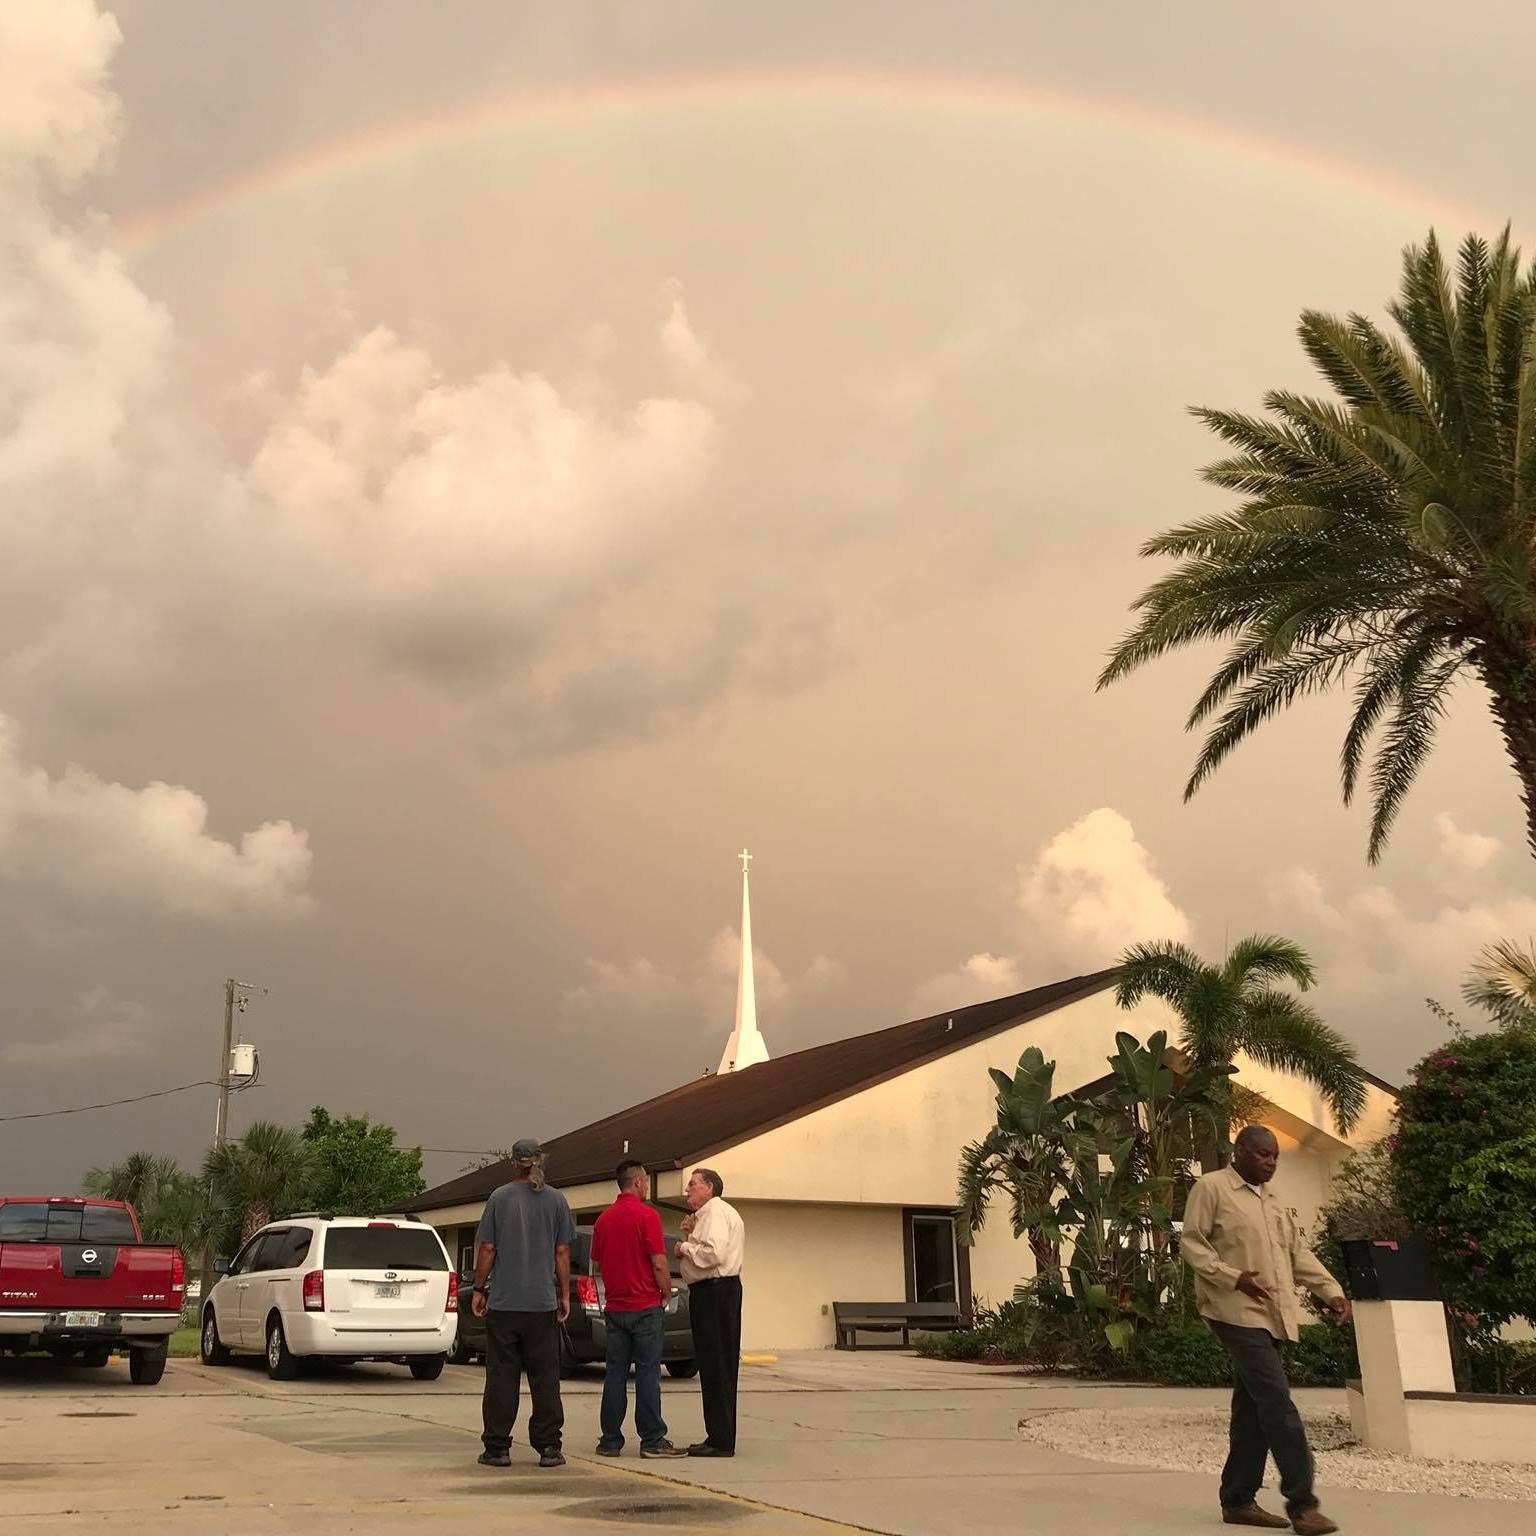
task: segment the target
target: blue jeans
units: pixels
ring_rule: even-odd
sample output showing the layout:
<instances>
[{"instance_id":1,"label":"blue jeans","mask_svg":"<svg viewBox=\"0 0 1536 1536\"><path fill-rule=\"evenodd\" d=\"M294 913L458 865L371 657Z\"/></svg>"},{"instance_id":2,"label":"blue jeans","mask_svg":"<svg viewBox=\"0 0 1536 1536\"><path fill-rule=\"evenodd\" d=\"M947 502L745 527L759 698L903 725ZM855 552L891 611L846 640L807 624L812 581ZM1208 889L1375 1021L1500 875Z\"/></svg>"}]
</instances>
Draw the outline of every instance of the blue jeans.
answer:
<instances>
[{"instance_id":1,"label":"blue jeans","mask_svg":"<svg viewBox=\"0 0 1536 1536\"><path fill-rule=\"evenodd\" d=\"M601 1445L617 1450L624 1445L623 1427L627 1411L628 1374L632 1362L635 1369L635 1417L642 1447L651 1449L667 1439L668 1430L661 1414L661 1367L664 1333L664 1311L660 1306L632 1312L606 1312L606 1372L600 1412Z\"/></svg>"}]
</instances>

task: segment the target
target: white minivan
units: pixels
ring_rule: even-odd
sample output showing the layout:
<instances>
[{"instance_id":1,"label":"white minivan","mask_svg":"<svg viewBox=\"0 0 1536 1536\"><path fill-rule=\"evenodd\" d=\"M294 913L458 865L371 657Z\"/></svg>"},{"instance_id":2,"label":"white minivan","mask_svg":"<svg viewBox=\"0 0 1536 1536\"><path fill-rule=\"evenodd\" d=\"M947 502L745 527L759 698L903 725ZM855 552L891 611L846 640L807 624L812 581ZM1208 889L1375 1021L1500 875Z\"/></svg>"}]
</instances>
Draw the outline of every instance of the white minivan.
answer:
<instances>
[{"instance_id":1,"label":"white minivan","mask_svg":"<svg viewBox=\"0 0 1536 1536\"><path fill-rule=\"evenodd\" d=\"M262 1353L272 1379L293 1379L303 1358L320 1357L337 1361L383 1361L407 1364L416 1380L437 1379L457 1336L458 1280L441 1239L433 1227L407 1217L336 1217L306 1213L271 1223L253 1235L233 1261L216 1264L220 1275L201 1312L201 1359L205 1365L226 1365L232 1353Z\"/></svg>"}]
</instances>

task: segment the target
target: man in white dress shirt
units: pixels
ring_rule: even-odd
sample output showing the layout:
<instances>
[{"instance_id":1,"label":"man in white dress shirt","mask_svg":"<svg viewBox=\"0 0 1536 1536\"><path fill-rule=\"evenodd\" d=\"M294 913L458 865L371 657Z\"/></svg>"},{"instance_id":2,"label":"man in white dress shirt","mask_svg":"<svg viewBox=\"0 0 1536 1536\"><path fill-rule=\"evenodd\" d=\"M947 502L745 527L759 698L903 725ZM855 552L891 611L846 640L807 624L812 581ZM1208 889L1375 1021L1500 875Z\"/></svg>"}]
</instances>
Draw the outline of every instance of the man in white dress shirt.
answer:
<instances>
[{"instance_id":1,"label":"man in white dress shirt","mask_svg":"<svg viewBox=\"0 0 1536 1536\"><path fill-rule=\"evenodd\" d=\"M701 1167L693 1172L684 1192L690 1213L682 1222L683 1239L677 1246L681 1272L689 1287L690 1320L699 1368L706 1434L704 1441L689 1447L691 1457L731 1457L735 1454L737 1386L739 1373L742 1299L741 1276L744 1253L744 1225L738 1212L723 1199L724 1182L715 1171Z\"/></svg>"}]
</instances>

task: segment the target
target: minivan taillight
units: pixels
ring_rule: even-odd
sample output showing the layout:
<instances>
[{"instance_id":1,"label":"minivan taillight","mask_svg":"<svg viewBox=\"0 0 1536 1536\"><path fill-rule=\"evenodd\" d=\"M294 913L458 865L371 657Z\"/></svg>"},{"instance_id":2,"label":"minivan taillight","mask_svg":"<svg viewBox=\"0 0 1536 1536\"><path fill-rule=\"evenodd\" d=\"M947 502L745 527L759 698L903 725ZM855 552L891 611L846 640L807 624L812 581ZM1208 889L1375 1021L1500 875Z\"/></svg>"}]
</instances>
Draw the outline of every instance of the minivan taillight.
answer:
<instances>
[{"instance_id":1,"label":"minivan taillight","mask_svg":"<svg viewBox=\"0 0 1536 1536\"><path fill-rule=\"evenodd\" d=\"M596 1311L599 1307L599 1299L596 1280L593 1276L586 1275L576 1277L576 1300L584 1308Z\"/></svg>"},{"instance_id":2,"label":"minivan taillight","mask_svg":"<svg viewBox=\"0 0 1536 1536\"><path fill-rule=\"evenodd\" d=\"M185 1260L180 1248L173 1250L172 1267L172 1290L179 1292L185 1290Z\"/></svg>"},{"instance_id":3,"label":"minivan taillight","mask_svg":"<svg viewBox=\"0 0 1536 1536\"><path fill-rule=\"evenodd\" d=\"M458 1298L459 1284L457 1272L450 1270L448 1277L448 1287L445 1313L456 1314L458 1309Z\"/></svg>"},{"instance_id":4,"label":"minivan taillight","mask_svg":"<svg viewBox=\"0 0 1536 1536\"><path fill-rule=\"evenodd\" d=\"M304 1277L302 1286L303 1304L305 1311L325 1311L324 1274L322 1269L308 1272Z\"/></svg>"}]
</instances>

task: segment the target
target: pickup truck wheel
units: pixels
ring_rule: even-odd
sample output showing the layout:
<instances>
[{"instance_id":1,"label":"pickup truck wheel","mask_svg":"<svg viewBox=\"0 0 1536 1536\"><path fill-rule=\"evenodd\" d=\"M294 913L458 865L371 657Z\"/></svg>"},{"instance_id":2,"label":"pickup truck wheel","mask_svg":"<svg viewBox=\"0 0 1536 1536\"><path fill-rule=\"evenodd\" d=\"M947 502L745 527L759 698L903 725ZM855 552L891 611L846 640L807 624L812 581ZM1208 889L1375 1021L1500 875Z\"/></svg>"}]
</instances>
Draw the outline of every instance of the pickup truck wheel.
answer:
<instances>
[{"instance_id":1,"label":"pickup truck wheel","mask_svg":"<svg viewBox=\"0 0 1536 1536\"><path fill-rule=\"evenodd\" d=\"M111 1357L110 1347L102 1346L93 1346L85 1350L80 1359L80 1364L85 1367L94 1368L101 1368L107 1365Z\"/></svg>"},{"instance_id":2,"label":"pickup truck wheel","mask_svg":"<svg viewBox=\"0 0 1536 1536\"><path fill-rule=\"evenodd\" d=\"M687 1379L698 1375L699 1366L695 1359L666 1362L666 1368L669 1374L676 1378Z\"/></svg>"},{"instance_id":3,"label":"pickup truck wheel","mask_svg":"<svg viewBox=\"0 0 1536 1536\"><path fill-rule=\"evenodd\" d=\"M130 1379L134 1385L155 1385L161 1381L166 1367L167 1355L164 1349L148 1350L132 1349L129 1356Z\"/></svg>"},{"instance_id":4,"label":"pickup truck wheel","mask_svg":"<svg viewBox=\"0 0 1536 1536\"><path fill-rule=\"evenodd\" d=\"M280 1317L273 1315L268 1324L266 1339L266 1363L269 1377L274 1380L286 1381L295 1379L299 1372L299 1361L289 1350Z\"/></svg>"},{"instance_id":5,"label":"pickup truck wheel","mask_svg":"<svg viewBox=\"0 0 1536 1536\"><path fill-rule=\"evenodd\" d=\"M231 1358L231 1351L220 1342L214 1309L210 1305L205 1311L200 1342L200 1355L203 1364L209 1366L223 1366L228 1364Z\"/></svg>"},{"instance_id":6,"label":"pickup truck wheel","mask_svg":"<svg viewBox=\"0 0 1536 1536\"><path fill-rule=\"evenodd\" d=\"M412 1359L408 1364L413 1378L419 1381L430 1381L438 1379L443 1372L447 1356L441 1355Z\"/></svg>"}]
</instances>

